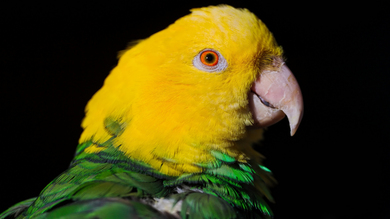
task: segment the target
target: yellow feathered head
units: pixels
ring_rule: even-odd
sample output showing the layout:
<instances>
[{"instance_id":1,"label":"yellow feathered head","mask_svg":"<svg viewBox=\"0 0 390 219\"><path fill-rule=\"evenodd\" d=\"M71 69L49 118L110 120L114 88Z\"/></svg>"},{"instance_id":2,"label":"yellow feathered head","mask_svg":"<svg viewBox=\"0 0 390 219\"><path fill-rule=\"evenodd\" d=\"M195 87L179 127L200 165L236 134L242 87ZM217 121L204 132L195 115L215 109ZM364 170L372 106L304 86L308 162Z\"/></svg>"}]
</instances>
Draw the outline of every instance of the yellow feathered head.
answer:
<instances>
[{"instance_id":1,"label":"yellow feathered head","mask_svg":"<svg viewBox=\"0 0 390 219\"><path fill-rule=\"evenodd\" d=\"M301 119L302 101L299 88L293 76L283 62L282 51L267 28L256 16L245 9L236 9L226 5L196 9L190 14L178 20L167 28L138 43L123 53L118 64L106 79L103 87L93 96L86 109L86 116L82 124L84 131L79 142L90 140L102 143L111 137L105 127L104 121L108 118L118 121L125 131L115 138L115 145L128 156L145 162L164 173L170 175L176 175L186 172L196 172L202 169L191 164L209 162L215 158L208 151L217 150L239 159L246 157L235 143L245 137L249 126L263 127L280 120L284 116L283 111L289 118L293 134ZM101 149L89 148L90 154Z\"/></svg>"}]
</instances>

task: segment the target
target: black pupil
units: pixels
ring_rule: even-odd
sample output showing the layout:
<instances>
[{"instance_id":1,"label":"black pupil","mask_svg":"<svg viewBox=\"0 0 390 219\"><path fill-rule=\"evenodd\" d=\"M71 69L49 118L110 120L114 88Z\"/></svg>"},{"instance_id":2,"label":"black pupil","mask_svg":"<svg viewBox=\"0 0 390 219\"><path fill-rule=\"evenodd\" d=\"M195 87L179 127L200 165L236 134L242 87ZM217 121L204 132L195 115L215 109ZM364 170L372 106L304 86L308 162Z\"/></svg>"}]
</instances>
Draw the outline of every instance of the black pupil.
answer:
<instances>
[{"instance_id":1,"label":"black pupil","mask_svg":"<svg viewBox=\"0 0 390 219\"><path fill-rule=\"evenodd\" d=\"M214 54L210 53L208 53L205 57L205 61L208 63L214 63L216 58Z\"/></svg>"}]
</instances>

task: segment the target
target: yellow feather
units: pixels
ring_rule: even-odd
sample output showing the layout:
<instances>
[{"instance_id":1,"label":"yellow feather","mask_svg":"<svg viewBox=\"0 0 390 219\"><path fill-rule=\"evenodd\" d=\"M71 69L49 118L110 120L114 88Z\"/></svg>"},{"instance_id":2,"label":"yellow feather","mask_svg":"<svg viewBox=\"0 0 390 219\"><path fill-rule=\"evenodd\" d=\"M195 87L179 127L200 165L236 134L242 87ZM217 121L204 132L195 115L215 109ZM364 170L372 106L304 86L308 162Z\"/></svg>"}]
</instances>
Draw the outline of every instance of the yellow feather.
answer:
<instances>
[{"instance_id":1,"label":"yellow feather","mask_svg":"<svg viewBox=\"0 0 390 219\"><path fill-rule=\"evenodd\" d=\"M104 142L111 137L104 126L104 120L108 117L120 119L126 127L123 133L115 139L114 145L130 157L147 163L164 174L175 176L188 172L200 172L204 170L193 164L210 162L215 159L208 151L215 150L223 152L243 162L248 159L247 148L241 148L239 141L246 136L246 126L252 124L253 120L248 108L247 94L262 65L258 60L267 61L266 56L280 56L282 51L265 25L254 15L245 9L236 9L229 6L217 6L191 10L192 13L178 20L167 28L140 42L123 53L117 65L106 79L103 87L95 94L86 107L86 116L82 124L84 131L81 136L80 143L91 139L95 142ZM224 71L211 73L202 71L193 66L192 61L199 52L209 47L220 52L226 59L228 66ZM91 146L86 152L90 153L100 152L100 148Z\"/></svg>"},{"instance_id":2,"label":"yellow feather","mask_svg":"<svg viewBox=\"0 0 390 219\"><path fill-rule=\"evenodd\" d=\"M102 147L95 144L93 144L84 150L86 151L84 152L91 153L97 153L105 149L106 149L106 147Z\"/></svg>"}]
</instances>

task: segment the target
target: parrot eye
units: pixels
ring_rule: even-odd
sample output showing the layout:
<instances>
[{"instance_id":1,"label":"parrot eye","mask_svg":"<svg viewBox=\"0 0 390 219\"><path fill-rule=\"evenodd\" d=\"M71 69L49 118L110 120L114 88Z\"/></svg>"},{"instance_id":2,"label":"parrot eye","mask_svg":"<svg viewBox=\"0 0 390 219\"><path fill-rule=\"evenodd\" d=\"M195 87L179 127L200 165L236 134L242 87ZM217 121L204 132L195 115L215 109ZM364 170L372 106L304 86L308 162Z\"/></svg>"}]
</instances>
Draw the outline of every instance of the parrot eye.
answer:
<instances>
[{"instance_id":1,"label":"parrot eye","mask_svg":"<svg viewBox=\"0 0 390 219\"><path fill-rule=\"evenodd\" d=\"M209 66L216 66L214 65L218 64L218 54L216 52L209 50L210 51L205 51L201 53L200 58L201 62L206 65Z\"/></svg>"},{"instance_id":2,"label":"parrot eye","mask_svg":"<svg viewBox=\"0 0 390 219\"><path fill-rule=\"evenodd\" d=\"M193 61L193 65L200 70L210 72L217 72L222 71L227 68L227 63L223 56L217 51L210 49L204 49L195 57Z\"/></svg>"}]
</instances>

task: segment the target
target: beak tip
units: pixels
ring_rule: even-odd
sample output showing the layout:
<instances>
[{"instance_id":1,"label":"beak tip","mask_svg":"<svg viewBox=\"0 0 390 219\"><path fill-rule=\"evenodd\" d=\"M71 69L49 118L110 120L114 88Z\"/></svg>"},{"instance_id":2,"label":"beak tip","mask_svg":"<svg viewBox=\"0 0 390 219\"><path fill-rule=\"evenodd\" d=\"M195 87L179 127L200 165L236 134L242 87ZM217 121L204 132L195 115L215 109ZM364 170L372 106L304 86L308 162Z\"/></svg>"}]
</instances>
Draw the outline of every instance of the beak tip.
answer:
<instances>
[{"instance_id":1,"label":"beak tip","mask_svg":"<svg viewBox=\"0 0 390 219\"><path fill-rule=\"evenodd\" d=\"M291 117L288 117L291 122L290 123L290 135L293 136L295 135L296 131L297 131L299 126L302 119L302 113L303 115L302 111L304 110L300 111L298 119L292 119L290 120Z\"/></svg>"},{"instance_id":2,"label":"beak tip","mask_svg":"<svg viewBox=\"0 0 390 219\"><path fill-rule=\"evenodd\" d=\"M297 130L297 126L291 126L290 133L291 137L294 136Z\"/></svg>"}]
</instances>

